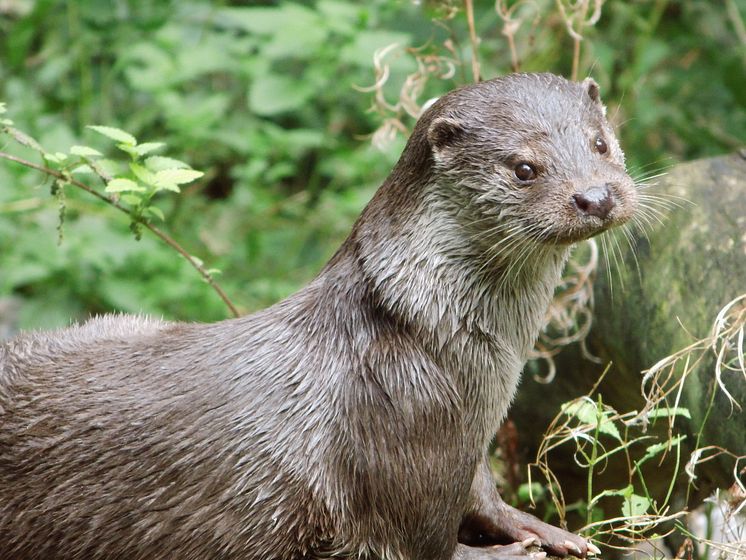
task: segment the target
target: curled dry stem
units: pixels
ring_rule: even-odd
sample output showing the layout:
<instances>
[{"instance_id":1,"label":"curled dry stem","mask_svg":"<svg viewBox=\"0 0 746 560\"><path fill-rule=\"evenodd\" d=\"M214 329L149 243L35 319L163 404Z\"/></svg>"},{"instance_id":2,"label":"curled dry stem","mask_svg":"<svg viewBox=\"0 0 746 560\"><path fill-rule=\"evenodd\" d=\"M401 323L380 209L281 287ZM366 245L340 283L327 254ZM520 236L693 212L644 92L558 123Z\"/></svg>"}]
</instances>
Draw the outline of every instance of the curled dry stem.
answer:
<instances>
[{"instance_id":1,"label":"curled dry stem","mask_svg":"<svg viewBox=\"0 0 746 560\"><path fill-rule=\"evenodd\" d=\"M601 16L604 0L556 0L557 7L564 22L568 33L571 37L573 41L573 61L571 77L574 81L578 79L578 74L580 54L580 44L583 38L583 31L585 27L592 26L598 22ZM593 8L589 16L588 12L592 1Z\"/></svg>"},{"instance_id":2,"label":"curled dry stem","mask_svg":"<svg viewBox=\"0 0 746 560\"><path fill-rule=\"evenodd\" d=\"M577 251L568 263L561 284L547 312L544 328L540 334L536 346L529 357L543 360L547 363L548 373L544 376L535 376L535 380L542 383L551 383L556 373L556 366L553 358L563 347L576 342L583 344L591 329L594 302L593 297L593 286L599 262L598 246L594 238L584 242L588 250L586 259L581 261ZM593 356L587 355L594 361Z\"/></svg>"},{"instance_id":3,"label":"curled dry stem","mask_svg":"<svg viewBox=\"0 0 746 560\"><path fill-rule=\"evenodd\" d=\"M404 121L407 116L414 119L419 118L427 104L418 101L429 79L433 77L444 80L452 78L455 74L457 61L450 57L425 52L426 46L419 49L409 48L403 50L414 57L418 69L407 76L400 89L398 99L392 103L387 100L384 89L391 75L391 70L388 58L401 47L395 43L376 51L374 55L374 64L375 80L373 84L365 87L355 86L358 91L375 94L370 110L379 114L384 118L382 124L372 135L372 144L379 149L384 151L398 133L408 136L409 130Z\"/></svg>"},{"instance_id":4,"label":"curled dry stem","mask_svg":"<svg viewBox=\"0 0 746 560\"><path fill-rule=\"evenodd\" d=\"M741 410L741 406L727 389L724 378L728 374L741 374L746 381L746 358L744 350L746 323L746 292L732 299L720 310L715 319L709 335L694 342L672 354L663 358L651 367L643 372L642 391L647 403L640 413L640 418L644 418L649 411L658 406L672 394L680 395L682 387L687 378L702 362L711 353L715 358L715 379L719 388L727 398L731 406ZM684 364L680 374L677 369L680 364Z\"/></svg>"},{"instance_id":5,"label":"curled dry stem","mask_svg":"<svg viewBox=\"0 0 746 560\"><path fill-rule=\"evenodd\" d=\"M511 56L511 67L513 72L520 72L520 64L515 41L515 37L521 25L525 22L526 16L521 15L517 15L519 10L525 6L529 6L534 11L535 15L533 21L534 25L538 22L540 14L540 9L534 0L520 0L509 7L507 0L496 0L495 5L495 11L503 23L502 33L507 39Z\"/></svg>"}]
</instances>

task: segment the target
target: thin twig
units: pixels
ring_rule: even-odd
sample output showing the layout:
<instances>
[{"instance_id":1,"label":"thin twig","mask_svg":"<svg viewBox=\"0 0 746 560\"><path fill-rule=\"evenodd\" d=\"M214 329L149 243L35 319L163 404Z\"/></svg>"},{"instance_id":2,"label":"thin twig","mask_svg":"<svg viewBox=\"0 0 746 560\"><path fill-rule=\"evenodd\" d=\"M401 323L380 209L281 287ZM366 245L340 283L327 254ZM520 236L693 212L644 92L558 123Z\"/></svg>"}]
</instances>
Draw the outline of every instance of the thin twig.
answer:
<instances>
[{"instance_id":1,"label":"thin twig","mask_svg":"<svg viewBox=\"0 0 746 560\"><path fill-rule=\"evenodd\" d=\"M198 272L219 296L236 318L241 314L219 285L215 281L211 274L199 263L175 240L157 227L142 219L135 219L141 224L186 259ZM129 210L117 202L79 181L61 172L0 151L0 157L36 170L71 184L98 198L134 219Z\"/></svg>"}]
</instances>

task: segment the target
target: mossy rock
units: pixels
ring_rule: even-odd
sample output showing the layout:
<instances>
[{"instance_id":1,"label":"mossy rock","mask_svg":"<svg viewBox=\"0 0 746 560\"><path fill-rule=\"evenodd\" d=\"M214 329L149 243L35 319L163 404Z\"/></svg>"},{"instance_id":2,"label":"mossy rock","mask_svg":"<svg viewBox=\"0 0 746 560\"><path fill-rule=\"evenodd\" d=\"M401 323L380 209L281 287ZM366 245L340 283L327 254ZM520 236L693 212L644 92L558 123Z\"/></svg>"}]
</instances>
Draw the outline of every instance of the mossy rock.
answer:
<instances>
[{"instance_id":1,"label":"mossy rock","mask_svg":"<svg viewBox=\"0 0 746 560\"><path fill-rule=\"evenodd\" d=\"M562 403L587 393L610 361L613 365L599 389L604 401L620 412L641 409L644 403L641 393L642 372L663 358L710 334L715 317L724 305L746 291L746 154L736 154L677 165L648 192L687 200L666 213L666 218L645 235L637 235L635 256L626 248L621 270L612 270L612 283L606 273L599 274L594 287L595 309L593 327L586 343L591 353L601 358L601 364L584 359L577 345L565 348L556 359L557 376L551 385L541 385L532 378L538 364L529 364L510 415L518 428L527 459L532 461L542 435ZM723 392L715 389L714 353L708 352L687 379L679 406L689 408L692 418L676 420L689 431L681 455L681 466L688 460L702 426L699 446L716 445L740 455L746 454L746 380L742 374L724 375L726 388L744 409L732 406ZM726 455L697 467L697 491L689 497L696 502L718 488L733 484L733 460ZM558 454L553 462L569 501L584 497L585 475L573 465L572 455ZM671 469L652 467L645 475L652 496L667 491ZM625 487L629 469L626 464L610 465L603 478L608 487ZM681 468L677 488L686 489L686 477ZM665 426L657 426L652 433L665 433Z\"/></svg>"}]
</instances>

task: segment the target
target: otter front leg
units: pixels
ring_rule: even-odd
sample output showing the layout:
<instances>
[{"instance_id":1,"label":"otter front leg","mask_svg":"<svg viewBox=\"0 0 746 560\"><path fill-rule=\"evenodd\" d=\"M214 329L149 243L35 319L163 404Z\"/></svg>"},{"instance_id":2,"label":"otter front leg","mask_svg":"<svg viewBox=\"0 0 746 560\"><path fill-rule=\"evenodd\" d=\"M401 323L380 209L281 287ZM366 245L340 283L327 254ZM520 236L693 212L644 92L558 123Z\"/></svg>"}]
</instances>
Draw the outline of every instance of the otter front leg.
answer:
<instances>
[{"instance_id":1,"label":"otter front leg","mask_svg":"<svg viewBox=\"0 0 746 560\"><path fill-rule=\"evenodd\" d=\"M485 458L479 466L471 489L470 506L463 518L459 532L459 542L467 544L482 544L486 542L511 543L536 539L537 543L552 554L563 556L570 554L583 558L589 553L594 554L600 553L599 549L581 537L545 523L531 515L520 511L505 503L498 493L487 462Z\"/></svg>"}]
</instances>

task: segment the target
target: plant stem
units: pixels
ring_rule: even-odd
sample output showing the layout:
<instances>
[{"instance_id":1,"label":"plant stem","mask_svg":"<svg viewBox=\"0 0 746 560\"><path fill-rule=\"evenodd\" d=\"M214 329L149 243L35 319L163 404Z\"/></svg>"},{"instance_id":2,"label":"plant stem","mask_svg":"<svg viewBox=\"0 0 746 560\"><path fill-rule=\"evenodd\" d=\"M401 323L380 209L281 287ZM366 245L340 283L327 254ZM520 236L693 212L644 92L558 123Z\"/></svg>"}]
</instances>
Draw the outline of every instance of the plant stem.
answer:
<instances>
[{"instance_id":1,"label":"plant stem","mask_svg":"<svg viewBox=\"0 0 746 560\"><path fill-rule=\"evenodd\" d=\"M212 276L201 264L194 260L190 254L177 242L163 231L143 219L135 219L129 210L120 204L85 184L61 172L0 151L0 158L11 161L64 181L77 187L96 197L126 214L149 230L188 261L219 296L235 317L240 315L238 310Z\"/></svg>"},{"instance_id":2,"label":"plant stem","mask_svg":"<svg viewBox=\"0 0 746 560\"><path fill-rule=\"evenodd\" d=\"M472 54L472 60L471 60L473 79L474 83L478 83L480 80L480 69L478 57L478 40L475 29L473 6L472 0L464 0L467 21L468 23Z\"/></svg>"}]
</instances>

